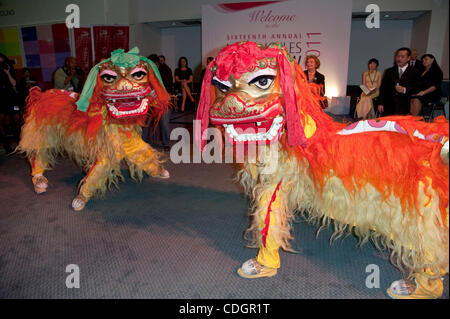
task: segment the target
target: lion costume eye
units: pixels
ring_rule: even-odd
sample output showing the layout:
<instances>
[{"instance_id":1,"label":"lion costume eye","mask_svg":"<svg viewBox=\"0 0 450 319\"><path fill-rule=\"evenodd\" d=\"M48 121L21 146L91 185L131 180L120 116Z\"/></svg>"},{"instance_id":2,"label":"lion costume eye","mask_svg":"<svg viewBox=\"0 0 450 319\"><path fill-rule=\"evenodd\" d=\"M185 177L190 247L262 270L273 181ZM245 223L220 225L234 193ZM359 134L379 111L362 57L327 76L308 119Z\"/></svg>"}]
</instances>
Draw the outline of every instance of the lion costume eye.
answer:
<instances>
[{"instance_id":1,"label":"lion costume eye","mask_svg":"<svg viewBox=\"0 0 450 319\"><path fill-rule=\"evenodd\" d=\"M262 90L266 90L271 87L272 84L276 76L276 71L274 70L269 69L267 70L260 70L252 74L248 79L248 85L253 85L253 84L257 87Z\"/></svg>"},{"instance_id":2,"label":"lion costume eye","mask_svg":"<svg viewBox=\"0 0 450 319\"><path fill-rule=\"evenodd\" d=\"M136 80L140 80L144 78L147 73L143 68L136 68L131 72L131 76Z\"/></svg>"},{"instance_id":3,"label":"lion costume eye","mask_svg":"<svg viewBox=\"0 0 450 319\"><path fill-rule=\"evenodd\" d=\"M263 90L265 90L269 88L273 82L275 77L276 76L270 75L261 75L263 76L258 76L258 77L252 80L247 84L251 85L254 84L259 88Z\"/></svg>"},{"instance_id":4,"label":"lion costume eye","mask_svg":"<svg viewBox=\"0 0 450 319\"><path fill-rule=\"evenodd\" d=\"M101 79L105 81L106 83L110 83L114 82L117 77L117 73L111 70L104 70L100 75Z\"/></svg>"},{"instance_id":5,"label":"lion costume eye","mask_svg":"<svg viewBox=\"0 0 450 319\"><path fill-rule=\"evenodd\" d=\"M218 78L214 77L211 83L211 84L216 86L222 93L226 93L231 87L232 86L230 82L228 81L220 81Z\"/></svg>"}]
</instances>

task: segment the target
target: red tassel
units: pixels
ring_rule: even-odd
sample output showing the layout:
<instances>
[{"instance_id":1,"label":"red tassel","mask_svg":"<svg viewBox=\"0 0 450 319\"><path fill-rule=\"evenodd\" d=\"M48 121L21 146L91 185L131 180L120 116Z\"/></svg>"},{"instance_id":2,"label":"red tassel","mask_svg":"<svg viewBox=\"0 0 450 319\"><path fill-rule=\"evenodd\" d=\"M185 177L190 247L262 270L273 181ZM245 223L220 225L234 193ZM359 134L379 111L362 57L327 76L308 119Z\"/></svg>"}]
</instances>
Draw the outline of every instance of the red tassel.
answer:
<instances>
[{"instance_id":1,"label":"red tassel","mask_svg":"<svg viewBox=\"0 0 450 319\"><path fill-rule=\"evenodd\" d=\"M297 145L306 146L307 140L302 126L299 117L296 100L297 101L295 92L294 87L294 81L289 63L284 55L280 52L278 56L278 62L280 70L280 85L282 89L285 102L285 109L287 125L288 143L292 146Z\"/></svg>"},{"instance_id":2,"label":"red tassel","mask_svg":"<svg viewBox=\"0 0 450 319\"><path fill-rule=\"evenodd\" d=\"M200 121L201 124L199 128L198 124L195 129L195 139L197 147L202 151L206 144L206 140L203 140L202 138L204 131L208 128L209 124L209 120L210 98L210 88L213 75L211 68L215 62L213 60L207 67L203 81L200 99L197 111L196 120Z\"/></svg>"},{"instance_id":3,"label":"red tassel","mask_svg":"<svg viewBox=\"0 0 450 319\"><path fill-rule=\"evenodd\" d=\"M265 220L265 226L261 231L263 244L265 248L266 246L267 236L268 234L270 222L270 213L272 210L271 206L272 204L276 199L276 195L280 187L281 183L281 180L277 185L277 186L273 194L272 195L271 200L269 204L268 209Z\"/></svg>"}]
</instances>

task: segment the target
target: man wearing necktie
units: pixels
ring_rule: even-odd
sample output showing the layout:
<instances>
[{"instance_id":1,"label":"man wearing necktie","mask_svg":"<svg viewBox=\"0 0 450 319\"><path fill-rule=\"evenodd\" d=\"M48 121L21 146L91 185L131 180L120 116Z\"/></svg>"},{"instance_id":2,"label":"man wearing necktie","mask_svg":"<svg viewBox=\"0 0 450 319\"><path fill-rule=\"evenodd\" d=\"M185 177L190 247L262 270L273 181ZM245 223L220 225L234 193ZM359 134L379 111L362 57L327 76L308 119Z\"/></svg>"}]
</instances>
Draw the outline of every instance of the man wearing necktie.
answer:
<instances>
[{"instance_id":1,"label":"man wearing necktie","mask_svg":"<svg viewBox=\"0 0 450 319\"><path fill-rule=\"evenodd\" d=\"M411 54L411 49L404 47L397 50L395 54L395 65L385 71L381 84L380 90L378 110L383 116L388 115L404 115L409 113L411 96L419 91L419 87L418 83L421 75L417 69L409 65Z\"/></svg>"},{"instance_id":2,"label":"man wearing necktie","mask_svg":"<svg viewBox=\"0 0 450 319\"><path fill-rule=\"evenodd\" d=\"M416 68L419 72L420 75L425 69L421 60L418 60L417 57L418 55L417 50L413 49L411 49L411 57L409 62L409 66Z\"/></svg>"}]
</instances>

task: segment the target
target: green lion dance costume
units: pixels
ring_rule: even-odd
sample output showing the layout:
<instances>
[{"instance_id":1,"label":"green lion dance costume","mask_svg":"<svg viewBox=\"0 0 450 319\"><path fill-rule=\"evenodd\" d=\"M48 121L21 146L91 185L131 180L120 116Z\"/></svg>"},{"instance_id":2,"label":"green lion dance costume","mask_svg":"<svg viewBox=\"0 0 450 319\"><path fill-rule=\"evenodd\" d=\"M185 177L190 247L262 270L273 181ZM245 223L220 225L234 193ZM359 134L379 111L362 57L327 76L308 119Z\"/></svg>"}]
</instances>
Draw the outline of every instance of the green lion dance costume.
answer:
<instances>
[{"instance_id":1,"label":"green lion dance costume","mask_svg":"<svg viewBox=\"0 0 450 319\"><path fill-rule=\"evenodd\" d=\"M121 160L125 160L128 165L131 177L141 180L144 172L151 176L163 178L168 178L170 173L161 166L160 155L140 138L140 125L145 125L151 117L157 122L169 106L169 96L164 87L158 71L153 62L139 55L139 50L135 48L126 53L120 49L113 52L110 58L99 63L90 72L80 97L74 92L60 90L52 90L42 93L39 88L33 88L28 96L26 115L18 150L26 154L31 165L32 182L36 193L40 194L47 191L48 181L43 174L50 167L55 164L58 155L68 155L88 173L80 182L77 195L72 202L73 209L77 211L82 210L89 199L94 195L103 194L109 186L116 185L122 177L120 169Z\"/></svg>"},{"instance_id":2,"label":"green lion dance costume","mask_svg":"<svg viewBox=\"0 0 450 319\"><path fill-rule=\"evenodd\" d=\"M282 46L276 44L267 47L249 41L226 46L208 67L203 84L197 119L201 121L201 129L196 131L196 143L203 148L209 122L223 129L226 139L245 152L243 168L238 175L242 184L252 199L251 223L248 232L251 246L259 248L257 256L243 264L238 272L241 277L250 278L275 276L280 265L279 249L291 250L291 227L295 211L303 212L309 220L323 227L334 223L335 232L333 239L351 231L364 243L370 239L380 248L388 248L391 252L391 262L409 274L407 280L395 281L387 291L392 298L439 298L443 292L441 277L449 271L449 230L448 226L449 190L448 141L449 123L442 116L429 124L411 116L396 116L357 122L350 125L336 123L321 110L317 86L308 83L303 71ZM256 144L260 152L250 152L250 146Z\"/></svg>"}]
</instances>

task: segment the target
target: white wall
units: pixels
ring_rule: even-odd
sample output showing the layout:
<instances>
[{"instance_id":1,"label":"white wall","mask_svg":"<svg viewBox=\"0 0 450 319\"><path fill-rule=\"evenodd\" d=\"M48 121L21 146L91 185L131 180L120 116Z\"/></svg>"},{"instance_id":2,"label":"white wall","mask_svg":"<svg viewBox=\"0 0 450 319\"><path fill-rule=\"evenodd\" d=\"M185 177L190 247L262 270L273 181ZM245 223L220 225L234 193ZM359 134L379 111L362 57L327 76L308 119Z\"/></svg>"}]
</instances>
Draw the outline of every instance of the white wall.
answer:
<instances>
[{"instance_id":1,"label":"white wall","mask_svg":"<svg viewBox=\"0 0 450 319\"><path fill-rule=\"evenodd\" d=\"M0 10L14 10L15 16L2 16L0 20L0 27L11 26L23 26L64 22L67 15L64 8L71 3L77 3L80 7L80 17L82 26L109 24L130 24L130 31L138 30L139 34L134 36L130 34L130 46L138 45L146 51L158 48L160 44L157 37L158 31L148 29L141 24L147 22L169 21L201 18L201 4L243 2L250 0L150 0L79 0L75 1L71 0L1 0ZM352 12L364 12L367 5L371 3L376 3L382 11L431 11L431 18L429 28L426 51L435 55L442 67L445 79L449 77L448 49L449 45L448 35L449 21L449 0L376 0L352 0ZM146 43L147 31L155 41L151 43ZM195 63L195 54L193 54L191 63ZM189 35L192 40L196 36ZM192 46L188 49L195 51ZM176 55L182 54L176 51ZM354 73L351 68L350 74ZM198 50L202 49L198 45Z\"/></svg>"},{"instance_id":2,"label":"white wall","mask_svg":"<svg viewBox=\"0 0 450 319\"><path fill-rule=\"evenodd\" d=\"M449 25L448 23L445 29L446 30L445 39L444 43L448 44L444 47L444 50L441 61L437 61L440 65L443 71L444 75L444 79L449 79L449 32Z\"/></svg>"},{"instance_id":3,"label":"white wall","mask_svg":"<svg viewBox=\"0 0 450 319\"><path fill-rule=\"evenodd\" d=\"M413 25L411 41L411 46L409 47L416 49L418 53L419 60L421 56L426 53L436 54L437 53L427 52L428 42L428 36L430 27L431 19L431 13L428 13L414 20Z\"/></svg>"},{"instance_id":4,"label":"white wall","mask_svg":"<svg viewBox=\"0 0 450 319\"><path fill-rule=\"evenodd\" d=\"M147 57L149 55L154 53L158 53L162 51L162 43L161 32L159 28L156 28L144 23L137 23L137 24L130 25L129 35L130 33L130 49L136 46L138 46L140 50L140 54Z\"/></svg>"},{"instance_id":5,"label":"white wall","mask_svg":"<svg viewBox=\"0 0 450 319\"><path fill-rule=\"evenodd\" d=\"M364 12L367 5L375 3L379 6L381 11L431 11L431 18L428 36L426 51L431 52L436 56L438 60L442 61L447 53L446 49L449 45L448 38L445 41L445 30L448 30L449 20L449 0L379 0L375 1L371 0L352 0L352 12ZM138 0L134 0L138 9L136 18L138 22L163 21L168 21L190 19L201 19L201 5L206 4L214 4L238 2L248 2L251 0L187 0L183 1L177 0L164 0L158 1ZM443 68L444 74L448 79L448 63L444 63L447 67Z\"/></svg>"},{"instance_id":6,"label":"white wall","mask_svg":"<svg viewBox=\"0 0 450 319\"><path fill-rule=\"evenodd\" d=\"M2 0L0 10L13 10L15 14L11 16L2 16L0 20L0 26L21 26L47 24L64 22L68 14L64 11L68 4L75 3L80 7L80 24L84 26L89 26L95 24L104 24L112 22L107 22L106 11L110 12L114 9L106 10L106 1L102 0L60 0L56 1L48 0L43 1L29 0ZM112 23L119 23L114 20Z\"/></svg>"},{"instance_id":7,"label":"white wall","mask_svg":"<svg viewBox=\"0 0 450 319\"><path fill-rule=\"evenodd\" d=\"M380 61L379 69L382 73L386 68L393 66L394 56L394 52L399 48L404 46L409 47L411 43L411 37L413 25L413 21L409 20L382 20L379 29L366 29L364 20L353 20L351 28L349 63L348 84L355 85L361 84L362 78L362 74L367 68L367 63L370 58L376 58Z\"/></svg>"},{"instance_id":8,"label":"white wall","mask_svg":"<svg viewBox=\"0 0 450 319\"><path fill-rule=\"evenodd\" d=\"M185 56L188 60L189 66L194 73L194 80L199 81L199 69L201 75L201 26L192 26L188 27L166 28L161 28L161 52L155 52L166 56L166 62L173 72L178 66L178 60L181 56Z\"/></svg>"}]
</instances>

